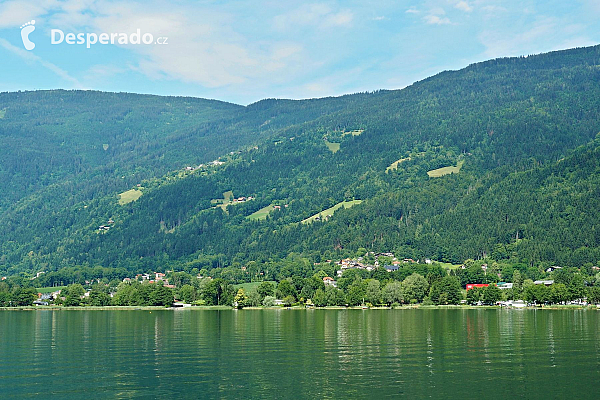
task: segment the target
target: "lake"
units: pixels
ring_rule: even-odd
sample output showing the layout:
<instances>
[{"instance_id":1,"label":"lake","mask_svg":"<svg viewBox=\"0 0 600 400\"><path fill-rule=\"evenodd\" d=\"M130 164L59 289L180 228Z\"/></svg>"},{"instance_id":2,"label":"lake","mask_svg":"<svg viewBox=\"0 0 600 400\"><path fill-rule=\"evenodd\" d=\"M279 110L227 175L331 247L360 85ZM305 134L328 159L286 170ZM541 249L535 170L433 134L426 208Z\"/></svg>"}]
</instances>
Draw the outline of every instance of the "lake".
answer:
<instances>
[{"instance_id":1,"label":"lake","mask_svg":"<svg viewBox=\"0 0 600 400\"><path fill-rule=\"evenodd\" d=\"M183 310L74 310L0 311L0 385L3 398L37 397L50 398L282 398L305 399L337 398L342 399L391 397L455 399L476 398L597 398L600 387L600 312L595 310L416 309L398 310Z\"/></svg>"}]
</instances>

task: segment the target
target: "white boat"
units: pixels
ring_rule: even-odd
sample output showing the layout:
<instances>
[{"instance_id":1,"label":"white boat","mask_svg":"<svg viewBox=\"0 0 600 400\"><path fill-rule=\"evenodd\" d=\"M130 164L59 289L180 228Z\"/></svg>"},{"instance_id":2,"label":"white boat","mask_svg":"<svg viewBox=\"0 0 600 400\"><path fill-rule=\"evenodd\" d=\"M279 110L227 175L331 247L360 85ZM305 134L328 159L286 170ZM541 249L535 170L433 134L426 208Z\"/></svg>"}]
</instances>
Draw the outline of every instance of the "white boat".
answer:
<instances>
[{"instance_id":1,"label":"white boat","mask_svg":"<svg viewBox=\"0 0 600 400\"><path fill-rule=\"evenodd\" d=\"M523 308L527 306L527 304L522 300L517 300L512 302L511 306L515 308Z\"/></svg>"}]
</instances>

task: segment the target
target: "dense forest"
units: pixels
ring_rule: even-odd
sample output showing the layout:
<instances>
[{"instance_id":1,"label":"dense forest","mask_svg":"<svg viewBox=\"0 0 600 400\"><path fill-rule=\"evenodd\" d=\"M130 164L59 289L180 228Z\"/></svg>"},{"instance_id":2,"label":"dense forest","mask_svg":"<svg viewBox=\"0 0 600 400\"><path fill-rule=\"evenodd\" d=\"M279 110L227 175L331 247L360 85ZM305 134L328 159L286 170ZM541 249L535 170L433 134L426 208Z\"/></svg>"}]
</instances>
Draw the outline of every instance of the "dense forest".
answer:
<instances>
[{"instance_id":1,"label":"dense forest","mask_svg":"<svg viewBox=\"0 0 600 400\"><path fill-rule=\"evenodd\" d=\"M106 268L123 274L152 271L213 270L234 275L251 269L257 273L229 280L234 282L270 278L278 281L291 275L286 269L290 258L305 266L355 255L357 251L392 252L398 257L462 264L467 259L490 259L532 275L553 265L588 269L600 262L600 124L600 47L596 46L526 57L498 59L472 65L462 70L444 72L398 91L381 91L331 98L297 101L269 99L245 107L209 100L77 91L0 93L0 274L27 277L39 272Z\"/></svg>"}]
</instances>

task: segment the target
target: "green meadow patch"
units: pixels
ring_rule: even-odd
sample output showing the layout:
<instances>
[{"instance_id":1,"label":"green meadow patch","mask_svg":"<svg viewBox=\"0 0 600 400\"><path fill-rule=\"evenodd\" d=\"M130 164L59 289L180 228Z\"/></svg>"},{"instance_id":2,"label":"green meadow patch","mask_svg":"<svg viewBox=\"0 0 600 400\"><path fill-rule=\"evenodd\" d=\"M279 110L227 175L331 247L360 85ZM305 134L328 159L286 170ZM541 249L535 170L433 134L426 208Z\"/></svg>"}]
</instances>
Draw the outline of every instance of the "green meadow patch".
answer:
<instances>
[{"instance_id":1,"label":"green meadow patch","mask_svg":"<svg viewBox=\"0 0 600 400\"><path fill-rule=\"evenodd\" d=\"M239 204L244 203L244 202L250 200L248 199L241 201L239 201L235 198L232 190L223 193L223 199L215 199L211 200L211 204L215 204L215 207L220 207L227 215L228 213L227 207L231 205Z\"/></svg>"},{"instance_id":2,"label":"green meadow patch","mask_svg":"<svg viewBox=\"0 0 600 400\"><path fill-rule=\"evenodd\" d=\"M448 271L456 270L462 265L458 264L447 263L441 262L437 262L441 267Z\"/></svg>"},{"instance_id":3,"label":"green meadow patch","mask_svg":"<svg viewBox=\"0 0 600 400\"><path fill-rule=\"evenodd\" d=\"M359 129L361 130L357 130L347 131L343 132L342 136L350 135L354 136L358 136L362 134L364 131L364 129Z\"/></svg>"},{"instance_id":4,"label":"green meadow patch","mask_svg":"<svg viewBox=\"0 0 600 400\"><path fill-rule=\"evenodd\" d=\"M223 193L224 201L226 203L232 201L233 197L234 197L233 193L234 192L230 190Z\"/></svg>"},{"instance_id":5,"label":"green meadow patch","mask_svg":"<svg viewBox=\"0 0 600 400\"><path fill-rule=\"evenodd\" d=\"M43 293L41 294L56 292L54 291L62 290L66 288L66 286L57 286L55 287L48 287L36 288L37 293Z\"/></svg>"},{"instance_id":6,"label":"green meadow patch","mask_svg":"<svg viewBox=\"0 0 600 400\"><path fill-rule=\"evenodd\" d=\"M386 172L390 171L391 170L395 170L397 169L399 164L403 162L411 160L411 157L405 157L407 158L403 158L396 161L391 164L386 168Z\"/></svg>"},{"instance_id":7,"label":"green meadow patch","mask_svg":"<svg viewBox=\"0 0 600 400\"><path fill-rule=\"evenodd\" d=\"M314 222L316 220L328 218L332 216L334 212L342 207L346 208L350 208L357 204L361 204L362 200L354 200L350 201L344 201L337 204L332 207L327 209L308 218L300 221L305 224Z\"/></svg>"},{"instance_id":8,"label":"green meadow patch","mask_svg":"<svg viewBox=\"0 0 600 400\"><path fill-rule=\"evenodd\" d=\"M119 197L119 203L120 205L124 205L130 203L139 199L142 195L142 191L136 189L132 189L130 190L122 193L118 195Z\"/></svg>"},{"instance_id":9,"label":"green meadow patch","mask_svg":"<svg viewBox=\"0 0 600 400\"><path fill-rule=\"evenodd\" d=\"M213 199L211 200L211 204L215 204L226 205L231 202L234 196L233 195L233 191L230 190L223 193L223 198L219 199Z\"/></svg>"},{"instance_id":10,"label":"green meadow patch","mask_svg":"<svg viewBox=\"0 0 600 400\"><path fill-rule=\"evenodd\" d=\"M250 282L252 283L248 283L238 284L233 286L236 291L240 289L240 288L244 290L247 294L250 291L257 289L259 285L264 282ZM265 281L271 283L275 286L277 286L277 282L273 281Z\"/></svg>"},{"instance_id":11,"label":"green meadow patch","mask_svg":"<svg viewBox=\"0 0 600 400\"><path fill-rule=\"evenodd\" d=\"M449 166L429 171L426 173L431 177L440 177L446 175L455 173L459 173L460 169L461 169L463 164L464 164L464 160L462 160L458 162L457 166Z\"/></svg>"},{"instance_id":12,"label":"green meadow patch","mask_svg":"<svg viewBox=\"0 0 600 400\"><path fill-rule=\"evenodd\" d=\"M271 205L266 206L246 217L247 219L254 220L265 220L270 212L273 210L273 204L269 204Z\"/></svg>"},{"instance_id":13,"label":"green meadow patch","mask_svg":"<svg viewBox=\"0 0 600 400\"><path fill-rule=\"evenodd\" d=\"M335 154L336 152L340 150L340 143L338 143L330 142L325 139L325 143L328 149L329 150L333 153Z\"/></svg>"}]
</instances>

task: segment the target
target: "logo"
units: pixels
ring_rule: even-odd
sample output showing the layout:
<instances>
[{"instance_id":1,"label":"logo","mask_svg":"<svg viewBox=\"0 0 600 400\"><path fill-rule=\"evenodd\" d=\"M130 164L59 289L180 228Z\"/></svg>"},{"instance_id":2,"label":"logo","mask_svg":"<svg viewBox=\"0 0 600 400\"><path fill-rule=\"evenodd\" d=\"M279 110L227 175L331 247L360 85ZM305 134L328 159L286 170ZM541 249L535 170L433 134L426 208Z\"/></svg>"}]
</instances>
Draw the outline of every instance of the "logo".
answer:
<instances>
[{"instance_id":1,"label":"logo","mask_svg":"<svg viewBox=\"0 0 600 400\"><path fill-rule=\"evenodd\" d=\"M109 44L114 45L168 45L168 37L156 37L150 32L142 33L140 28L134 32L126 33L122 32L118 33L82 33L68 32L66 33L59 29L51 29L50 45L58 45L64 43L68 45L84 45L89 49L92 45L99 44L105 45ZM26 50L30 51L34 49L36 45L29 39L29 35L35 30L35 20L31 20L20 27L23 44Z\"/></svg>"},{"instance_id":2,"label":"logo","mask_svg":"<svg viewBox=\"0 0 600 400\"><path fill-rule=\"evenodd\" d=\"M21 36L25 49L29 51L34 49L36 44L32 42L29 38L29 34L31 34L35 29L35 20L31 20L31 21L26 23L20 27L21 31Z\"/></svg>"}]
</instances>

